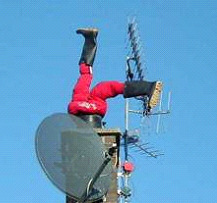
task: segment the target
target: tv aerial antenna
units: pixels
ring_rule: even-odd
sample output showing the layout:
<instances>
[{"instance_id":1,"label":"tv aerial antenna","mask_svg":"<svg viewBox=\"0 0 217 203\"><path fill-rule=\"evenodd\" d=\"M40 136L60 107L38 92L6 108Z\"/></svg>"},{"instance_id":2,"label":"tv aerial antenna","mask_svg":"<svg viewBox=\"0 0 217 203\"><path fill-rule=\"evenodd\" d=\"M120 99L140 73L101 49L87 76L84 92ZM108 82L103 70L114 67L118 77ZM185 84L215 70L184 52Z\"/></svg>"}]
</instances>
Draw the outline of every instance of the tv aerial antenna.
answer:
<instances>
[{"instance_id":1,"label":"tv aerial antenna","mask_svg":"<svg viewBox=\"0 0 217 203\"><path fill-rule=\"evenodd\" d=\"M129 160L129 148L133 148L142 154L152 158L156 158L164 154L158 150L152 148L149 143L143 143L139 138L139 131L131 130L129 124L130 114L137 114L143 117L158 116L157 122L157 126L156 131L159 132L159 128L161 120L161 116L170 113L171 94L169 91L168 98L168 102L167 109L163 111L162 105L163 91L160 96L159 109L155 112L148 108L148 97L144 96L137 97L133 98L142 102L142 110L138 111L130 108L130 99L127 98L125 101L125 131L123 136L124 144L124 160L123 167L119 169L119 176L125 181L120 187L119 191L120 197L120 201L125 203L130 202L131 190L129 183L129 179L134 168L133 164ZM126 79L129 81L139 81L145 79L145 74L146 68L144 62L143 56L144 56L137 23L135 17L133 19L129 19L128 24L128 39L130 48L130 52L126 59Z\"/></svg>"},{"instance_id":2,"label":"tv aerial antenna","mask_svg":"<svg viewBox=\"0 0 217 203\"><path fill-rule=\"evenodd\" d=\"M104 198L108 191L112 177L112 167L111 158L100 138L93 129L93 128L80 118L66 113L56 113L44 119L37 129L35 141L36 153L41 166L45 173L52 183L69 197L73 199L73 202L77 202L81 203L86 202L95 202Z\"/></svg>"}]
</instances>

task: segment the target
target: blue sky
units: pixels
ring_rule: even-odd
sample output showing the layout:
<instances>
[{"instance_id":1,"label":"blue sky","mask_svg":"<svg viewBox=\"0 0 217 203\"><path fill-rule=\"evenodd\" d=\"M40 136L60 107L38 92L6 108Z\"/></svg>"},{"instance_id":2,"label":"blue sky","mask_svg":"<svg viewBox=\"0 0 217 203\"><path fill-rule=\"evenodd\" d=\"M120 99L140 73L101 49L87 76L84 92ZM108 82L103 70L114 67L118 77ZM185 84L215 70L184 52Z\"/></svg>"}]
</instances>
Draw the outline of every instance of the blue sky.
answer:
<instances>
[{"instance_id":1,"label":"blue sky","mask_svg":"<svg viewBox=\"0 0 217 203\"><path fill-rule=\"evenodd\" d=\"M35 1L17 0L8 1L2 0L0 4L0 77L0 127L1 131L0 142L0 189L1 193L0 202L5 203L46 203L50 202L57 203L64 202L64 195L53 186L42 172L35 155L34 142L35 131L44 117L56 112L66 112L73 85L78 77L78 62L83 41L74 31L79 27L96 27L100 29L98 54L94 65L94 78L93 85L102 80L125 80L125 68L127 29L127 17L136 15L139 25L140 34L144 47L149 80L162 79L165 85L165 92L172 90L172 112L170 116L163 119L164 129L162 134L149 133L141 135L144 141L149 141L164 151L165 155L157 160L144 157L137 154L132 154L136 168L131 180L133 190L132 203L153 202L205 202L217 202L217 118L216 51L216 20L217 2L209 0L198 0L174 2L170 0L160 1L155 0L113 1L99 1L39 0ZM104 119L109 127L119 127L124 131L124 99L120 96L109 101L109 111ZM131 119L132 128L140 127L140 118ZM150 126L154 128L155 121L151 118L148 122Z\"/></svg>"}]
</instances>

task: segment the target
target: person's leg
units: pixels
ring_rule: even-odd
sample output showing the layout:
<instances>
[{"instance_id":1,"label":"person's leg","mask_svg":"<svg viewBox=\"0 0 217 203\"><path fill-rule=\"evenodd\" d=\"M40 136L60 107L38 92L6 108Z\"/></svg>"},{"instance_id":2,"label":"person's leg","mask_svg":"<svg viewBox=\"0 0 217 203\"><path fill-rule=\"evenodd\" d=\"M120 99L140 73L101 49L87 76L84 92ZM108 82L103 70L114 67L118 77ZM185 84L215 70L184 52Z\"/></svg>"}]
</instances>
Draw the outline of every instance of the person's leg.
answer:
<instances>
[{"instance_id":1,"label":"person's leg","mask_svg":"<svg viewBox=\"0 0 217 203\"><path fill-rule=\"evenodd\" d=\"M88 65L93 66L93 63L95 58L97 47L97 43L96 39L98 34L98 30L94 28L81 28L76 31L77 34L81 34L84 38L85 40L82 52L81 57L79 61L79 66L82 63L84 63Z\"/></svg>"},{"instance_id":2,"label":"person's leg","mask_svg":"<svg viewBox=\"0 0 217 203\"><path fill-rule=\"evenodd\" d=\"M125 84L124 92L123 94L124 98L128 98L138 96L144 96L142 95L148 96L148 108L152 109L153 108L158 104L163 85L161 81L150 82L146 81L126 81Z\"/></svg>"},{"instance_id":3,"label":"person's leg","mask_svg":"<svg viewBox=\"0 0 217 203\"><path fill-rule=\"evenodd\" d=\"M116 81L105 81L107 82L102 82L98 83L92 90L91 89L90 96L95 97L97 97L105 101L106 99L114 97L120 94L123 94L124 90L124 83Z\"/></svg>"},{"instance_id":4,"label":"person's leg","mask_svg":"<svg viewBox=\"0 0 217 203\"><path fill-rule=\"evenodd\" d=\"M124 98L127 98L139 96L148 96L149 100L148 105L149 108L154 108L157 104L159 101L160 94L162 90L162 82L158 81L154 82L140 81L128 81L124 83L123 83L116 81L109 81L107 82L102 82L98 84L91 90L90 94L91 96L100 98L103 100L114 97L120 94L123 94Z\"/></svg>"},{"instance_id":5,"label":"person's leg","mask_svg":"<svg viewBox=\"0 0 217 203\"><path fill-rule=\"evenodd\" d=\"M92 67L94 60L96 52L96 46L97 48L96 42L96 38L98 33L98 29L90 29L86 28L84 29L80 29L76 30L77 34L81 34L84 38L85 39L82 52L81 57L79 61L80 72L80 76L77 81L77 82L74 87L73 92L72 98L69 104L68 105L68 113L70 113L76 115L82 112L84 113L90 110L85 108L83 103L87 103L89 95L89 90L92 80L93 76L92 75Z\"/></svg>"},{"instance_id":6,"label":"person's leg","mask_svg":"<svg viewBox=\"0 0 217 203\"><path fill-rule=\"evenodd\" d=\"M75 100L86 101L88 96L89 96L89 90L93 76L92 75L92 66L94 61L97 48L96 40L98 32L98 30L97 29L89 28L81 28L76 31L77 34L81 34L84 38L85 39L81 56L79 61L80 71L80 76L73 90L73 95L72 100Z\"/></svg>"},{"instance_id":7,"label":"person's leg","mask_svg":"<svg viewBox=\"0 0 217 203\"><path fill-rule=\"evenodd\" d=\"M74 87L73 91L72 100L75 101L86 101L89 95L89 90L92 80L93 76L92 75L92 67L83 63L81 64L80 65L80 76L77 81L77 82Z\"/></svg>"}]
</instances>

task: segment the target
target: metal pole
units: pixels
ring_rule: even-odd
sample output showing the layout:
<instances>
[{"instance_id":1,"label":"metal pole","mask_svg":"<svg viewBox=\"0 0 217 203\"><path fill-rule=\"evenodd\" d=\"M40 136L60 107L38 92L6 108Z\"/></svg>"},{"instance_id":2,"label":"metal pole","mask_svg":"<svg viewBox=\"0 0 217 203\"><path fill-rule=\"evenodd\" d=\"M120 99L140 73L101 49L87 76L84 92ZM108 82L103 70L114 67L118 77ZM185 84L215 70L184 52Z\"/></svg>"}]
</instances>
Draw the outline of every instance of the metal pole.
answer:
<instances>
[{"instance_id":1,"label":"metal pole","mask_svg":"<svg viewBox=\"0 0 217 203\"><path fill-rule=\"evenodd\" d=\"M129 122L129 100L127 97L125 100L125 126L124 141L124 145L125 157L125 161L128 161L128 138ZM130 69L130 65L129 63L130 57L127 57L126 62L126 79L128 79L128 72Z\"/></svg>"},{"instance_id":2,"label":"metal pole","mask_svg":"<svg viewBox=\"0 0 217 203\"><path fill-rule=\"evenodd\" d=\"M129 129L129 99L127 99L129 98L125 99L125 130L128 131Z\"/></svg>"},{"instance_id":3,"label":"metal pole","mask_svg":"<svg viewBox=\"0 0 217 203\"><path fill-rule=\"evenodd\" d=\"M98 180L97 179L100 175L104 169L111 160L110 154L109 156L107 153L107 156L102 164L94 176L92 180L90 180L90 183L86 189L83 195L82 196L81 200L78 201L82 203L85 202L86 202L86 201L88 197L89 193L93 188L94 183Z\"/></svg>"},{"instance_id":4,"label":"metal pole","mask_svg":"<svg viewBox=\"0 0 217 203\"><path fill-rule=\"evenodd\" d=\"M125 104L125 125L124 140L124 149L125 157L125 161L128 161L128 138L129 122L129 99L126 99Z\"/></svg>"},{"instance_id":5,"label":"metal pole","mask_svg":"<svg viewBox=\"0 0 217 203\"><path fill-rule=\"evenodd\" d=\"M124 150L125 162L128 162L128 138L129 122L129 99L127 99L129 98L125 99L125 124L124 141ZM128 177L129 179L128 175L124 172L123 176L124 180L124 188L127 188L128 186ZM130 67L129 66L129 59L131 58L127 57L126 68L126 79L128 79L128 71ZM124 196L124 201L125 203L128 202L128 197L126 196Z\"/></svg>"}]
</instances>

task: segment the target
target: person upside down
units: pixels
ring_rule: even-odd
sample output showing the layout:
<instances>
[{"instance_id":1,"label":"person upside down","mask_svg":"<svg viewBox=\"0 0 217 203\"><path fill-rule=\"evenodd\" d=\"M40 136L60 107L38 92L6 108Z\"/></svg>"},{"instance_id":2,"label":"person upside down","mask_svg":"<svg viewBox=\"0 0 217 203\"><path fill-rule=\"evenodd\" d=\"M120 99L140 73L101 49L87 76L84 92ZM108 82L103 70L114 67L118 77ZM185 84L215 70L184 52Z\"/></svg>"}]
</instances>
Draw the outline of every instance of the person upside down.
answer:
<instances>
[{"instance_id":1,"label":"person upside down","mask_svg":"<svg viewBox=\"0 0 217 203\"><path fill-rule=\"evenodd\" d=\"M114 81L105 81L98 83L91 91L90 89L91 83L93 78L92 69L97 49L97 40L98 30L93 28L84 28L76 30L76 33L82 35L85 39L81 56L79 63L80 75L74 87L73 92L72 98L68 106L68 113L75 115L91 115L95 114L104 117L107 111L107 99L115 97L118 95L123 95L124 98L127 98L139 96L148 96L148 108L151 109L155 107L159 101L160 94L163 86L161 81L150 82L146 81L128 81L124 82Z\"/></svg>"}]
</instances>

